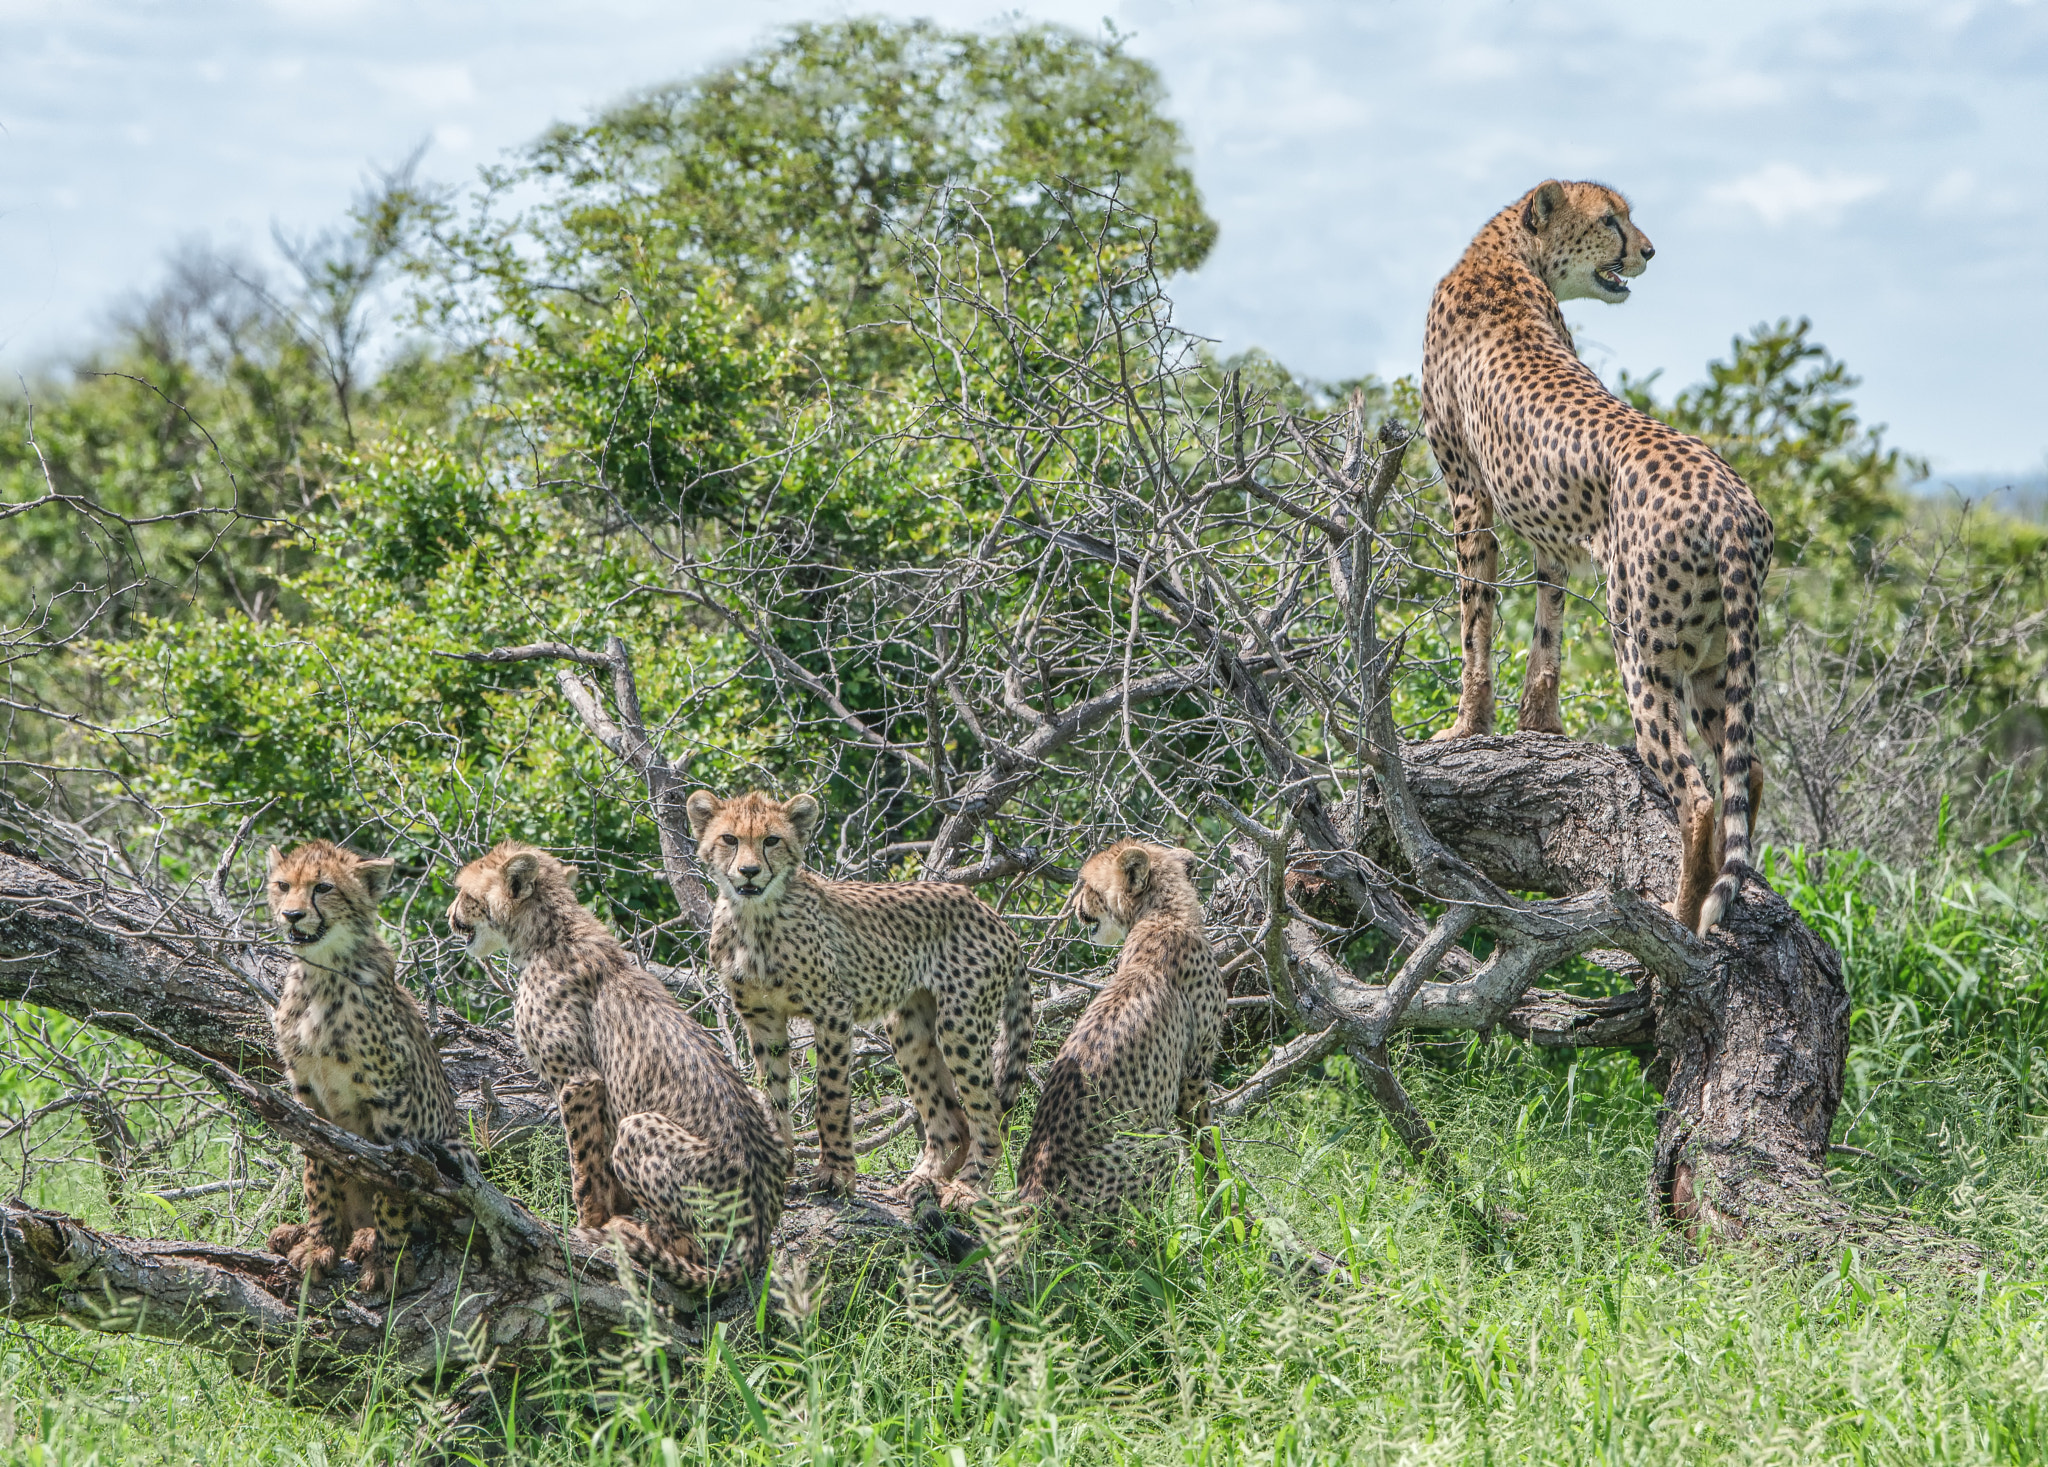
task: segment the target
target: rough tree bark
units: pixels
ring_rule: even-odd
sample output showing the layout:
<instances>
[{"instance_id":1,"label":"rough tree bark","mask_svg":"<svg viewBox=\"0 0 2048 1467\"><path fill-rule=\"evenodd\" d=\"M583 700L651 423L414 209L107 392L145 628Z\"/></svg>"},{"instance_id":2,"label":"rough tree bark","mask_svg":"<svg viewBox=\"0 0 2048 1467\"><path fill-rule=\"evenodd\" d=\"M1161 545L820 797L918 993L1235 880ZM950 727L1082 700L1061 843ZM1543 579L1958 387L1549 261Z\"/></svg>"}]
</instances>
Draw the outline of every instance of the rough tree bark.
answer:
<instances>
[{"instance_id":1,"label":"rough tree bark","mask_svg":"<svg viewBox=\"0 0 2048 1467\"><path fill-rule=\"evenodd\" d=\"M1635 992L1601 1000L1525 988L1506 1012L1468 980L1421 983L1391 1028L1443 1030L1505 1029L1543 1045L1640 1048L1665 1103L1647 1189L1652 1214L1700 1231L1797 1248L1808 1234L1829 1235L1849 1220L1823 1179L1831 1126L1843 1094L1849 1003L1838 958L1761 879L1747 880L1739 903L1706 941L1690 938L1639 894L1666 894L1675 883L1679 839L1670 801L1643 774L1634 753L1545 734L1403 745L1400 755L1417 812L1439 839L1502 888L1560 898L1591 893L1611 904L1604 931L1575 938L1568 946L1636 980ZM1268 1090L1279 1075L1341 1046L1370 1044L1388 993L1324 957L1315 934L1299 921L1288 924L1295 984L1312 1042L1281 1056L1240 1092ZM1214 903L1216 915L1248 925L1264 920L1262 860L1250 857ZM1371 799L1356 848L1371 861L1402 875L1406 863L1378 800Z\"/></svg>"},{"instance_id":2,"label":"rough tree bark","mask_svg":"<svg viewBox=\"0 0 2048 1467\"><path fill-rule=\"evenodd\" d=\"M335 1407L359 1400L376 1364L386 1382L415 1383L487 1411L493 1382L549 1363L558 1347L601 1353L624 1335L652 1334L674 1345L700 1344L712 1322L751 1318L755 1301L745 1289L705 1302L624 1265L601 1235L550 1226L443 1151L373 1146L324 1122L268 1083L278 1077L264 1002L247 973L278 987L288 960L283 952L233 936L215 916L158 894L118 889L11 847L0 851L0 998L39 1004L119 1034L206 1078L253 1124L350 1172L400 1186L419 1198L437 1233L412 1288L395 1300L366 1298L355 1289L353 1266L305 1291L280 1259L259 1251L194 1242L120 1237L13 1199L0 1206L0 1316L179 1341L220 1354L236 1372L287 1398ZM778 1268L802 1261L810 1277L861 1271L877 1254L922 1249L962 1256L973 1241L909 1211L876 1186L845 1202L794 1195L777 1231ZM559 1117L509 1035L442 1011L437 1031L459 1100L485 1155L515 1144L560 1145Z\"/></svg>"}]
</instances>

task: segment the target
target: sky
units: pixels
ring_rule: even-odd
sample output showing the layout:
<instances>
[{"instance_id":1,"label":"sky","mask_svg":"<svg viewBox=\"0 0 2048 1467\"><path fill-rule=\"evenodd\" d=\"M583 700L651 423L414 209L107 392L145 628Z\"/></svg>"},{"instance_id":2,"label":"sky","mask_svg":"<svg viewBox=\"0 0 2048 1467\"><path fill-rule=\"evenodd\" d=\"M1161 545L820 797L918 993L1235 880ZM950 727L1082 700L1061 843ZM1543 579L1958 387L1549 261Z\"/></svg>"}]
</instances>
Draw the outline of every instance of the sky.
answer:
<instances>
[{"instance_id":1,"label":"sky","mask_svg":"<svg viewBox=\"0 0 2048 1467\"><path fill-rule=\"evenodd\" d=\"M575 5L466 0L0 0L0 383L66 358L104 336L115 309L151 288L169 251L194 238L262 253L274 227L303 234L334 224L368 174L428 142L422 174L457 184L558 120L581 120L624 94L732 59L789 22L879 11L971 27L1014 15L1097 31L1109 23L1162 72L1220 242L1201 270L1173 286L1180 323L1235 351L1258 346L1300 372L1327 379L1417 370L1428 294L1487 217L1547 176L1597 178L1626 192L1658 255L1628 304L1568 306L1583 355L1604 374L1662 372L1666 392L1698 380L1736 335L1763 321L1809 315L1817 337L1864 378L1858 405L1943 476L2040 476L2048 451L2048 0L1858 3L1487 0L1050 0L1007 7L955 0L851 6L794 0L582 0Z\"/></svg>"}]
</instances>

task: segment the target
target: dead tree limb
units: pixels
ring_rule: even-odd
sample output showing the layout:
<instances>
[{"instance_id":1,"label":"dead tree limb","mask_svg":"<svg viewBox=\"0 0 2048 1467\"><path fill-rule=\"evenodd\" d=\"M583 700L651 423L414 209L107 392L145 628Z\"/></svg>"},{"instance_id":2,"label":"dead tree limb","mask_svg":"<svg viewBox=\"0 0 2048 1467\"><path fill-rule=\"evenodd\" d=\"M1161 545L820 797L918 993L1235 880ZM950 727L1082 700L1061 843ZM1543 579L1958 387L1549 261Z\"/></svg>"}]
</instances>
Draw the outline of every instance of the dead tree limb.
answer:
<instances>
[{"instance_id":1,"label":"dead tree limb","mask_svg":"<svg viewBox=\"0 0 2048 1467\"><path fill-rule=\"evenodd\" d=\"M601 653L554 641L471 653L442 653L437 655L471 663L496 664L530 660L569 661L610 674L616 721L603 707L596 689L579 674L564 668L555 674L558 688L593 738L640 776L647 788L649 809L660 842L664 873L687 922L701 932L709 929L713 901L695 864L695 841L691 839L685 807L689 791L687 778L663 754L646 726L629 650L622 639L612 634Z\"/></svg>"},{"instance_id":2,"label":"dead tree limb","mask_svg":"<svg viewBox=\"0 0 2048 1467\"><path fill-rule=\"evenodd\" d=\"M142 1045L209 1082L254 1126L357 1177L408 1191L434 1226L436 1245L420 1257L414 1285L395 1299L367 1298L356 1289L353 1264L305 1292L281 1260L259 1251L193 1241L123 1238L15 1200L0 1209L0 1316L178 1341L220 1355L240 1374L287 1398L336 1407L358 1403L377 1362L387 1378L456 1396L495 1391L522 1371L544 1367L558 1348L606 1351L623 1334L653 1333L677 1347L700 1343L711 1321L751 1314L745 1290L708 1304L624 1266L605 1236L553 1226L440 1147L375 1146L316 1117L279 1090L268 1020L238 962L279 984L289 957L272 945L224 935L215 916L146 890L130 890L11 850L0 852L0 998L50 1007ZM511 1036L443 1012L436 1035L485 1166L501 1148L527 1136L558 1146L561 1128L550 1098L525 1067ZM844 1203L794 1196L777 1231L778 1258L804 1261L810 1275L895 1276L865 1267L875 1254L915 1249L964 1254L969 1240L943 1234L874 1185ZM901 1118L886 1112L875 1117L879 1134Z\"/></svg>"}]
</instances>

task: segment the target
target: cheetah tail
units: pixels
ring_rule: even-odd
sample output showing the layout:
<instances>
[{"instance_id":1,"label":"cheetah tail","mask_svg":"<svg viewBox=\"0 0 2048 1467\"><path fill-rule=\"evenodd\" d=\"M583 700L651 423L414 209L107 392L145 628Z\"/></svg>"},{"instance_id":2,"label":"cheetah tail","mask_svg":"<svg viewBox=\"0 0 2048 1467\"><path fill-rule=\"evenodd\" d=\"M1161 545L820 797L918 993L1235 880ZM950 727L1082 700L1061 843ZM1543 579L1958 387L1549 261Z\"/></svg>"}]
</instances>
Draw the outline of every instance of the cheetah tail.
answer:
<instances>
[{"instance_id":1,"label":"cheetah tail","mask_svg":"<svg viewBox=\"0 0 2048 1467\"><path fill-rule=\"evenodd\" d=\"M1035 1016L1029 971L1020 959L1006 994L999 1053L994 1057L998 1083L998 1100L1001 1111L1006 1114L1012 1109L1028 1076L1029 1059L1035 1032Z\"/></svg>"},{"instance_id":2,"label":"cheetah tail","mask_svg":"<svg viewBox=\"0 0 2048 1467\"><path fill-rule=\"evenodd\" d=\"M1763 772L1756 758L1753 716L1753 697L1757 667L1759 606L1764 569L1746 552L1733 552L1723 559L1721 567L1723 610L1727 632L1726 697L1722 747L1717 751L1721 778L1721 815L1723 856L1717 878L1701 907L1697 931L1703 936L1720 920L1738 896L1744 874L1750 870L1751 830Z\"/></svg>"}]
</instances>

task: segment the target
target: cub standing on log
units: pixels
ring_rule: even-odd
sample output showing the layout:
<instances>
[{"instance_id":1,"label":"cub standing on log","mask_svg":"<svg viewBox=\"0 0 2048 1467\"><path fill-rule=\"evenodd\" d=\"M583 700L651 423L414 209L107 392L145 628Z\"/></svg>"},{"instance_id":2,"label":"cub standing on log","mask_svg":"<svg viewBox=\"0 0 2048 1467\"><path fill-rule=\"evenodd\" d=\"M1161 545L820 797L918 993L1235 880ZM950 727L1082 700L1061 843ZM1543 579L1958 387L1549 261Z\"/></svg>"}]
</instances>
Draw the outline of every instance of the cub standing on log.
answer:
<instances>
[{"instance_id":1,"label":"cub standing on log","mask_svg":"<svg viewBox=\"0 0 2048 1467\"><path fill-rule=\"evenodd\" d=\"M1229 1007L1220 971L1203 930L1203 911L1188 868L1191 852L1124 840L1094 855L1082 867L1075 893L1075 910L1098 944L1125 944L1115 976L1091 1001L1047 1073L1027 1144L1017 1166L1020 1203L1049 1205L1060 1218L1105 1212L1120 1202L1135 1202L1162 1183L1185 1149L1172 1133L1175 1122L1213 1163L1209 1087Z\"/></svg>"},{"instance_id":2,"label":"cub standing on log","mask_svg":"<svg viewBox=\"0 0 2048 1467\"><path fill-rule=\"evenodd\" d=\"M1560 732L1558 677L1566 575L1590 559L1606 573L1613 644L1633 715L1638 752L1679 806L1683 856L1674 913L1704 935L1734 899L1747 863L1763 775L1753 752L1759 594L1773 550L1773 524L1744 482L1708 446L1615 398L1578 358L1558 302L1581 297L1621 303L1654 252L1619 194L1600 184L1552 180L1537 187L1488 223L1436 290L1428 320L1423 383L1425 426L1452 501L1459 548L1463 670L1457 720L1439 739L1489 733L1493 726L1491 643L1498 563L1496 515L1520 531L1532 546L1538 590L1535 631L1518 723L1523 731ZM1711 795L1686 742L1688 710L1719 763L1723 816L1716 830Z\"/></svg>"},{"instance_id":3,"label":"cub standing on log","mask_svg":"<svg viewBox=\"0 0 2048 1467\"><path fill-rule=\"evenodd\" d=\"M461 870L447 920L476 959L505 949L520 972L514 1007L515 1030L523 1055L557 1098L567 1135L579 1224L621 1237L631 1258L696 1290L718 1293L761 1272L784 1204L787 1157L759 1100L705 1028L575 899L574 868L535 848L507 841Z\"/></svg>"},{"instance_id":4,"label":"cub standing on log","mask_svg":"<svg viewBox=\"0 0 2048 1467\"><path fill-rule=\"evenodd\" d=\"M377 905L392 880L393 862L367 858L321 839L284 854L270 848L266 892L272 916L295 953L273 1020L280 1058L296 1099L324 1119L377 1145L411 1138L466 1152L453 1093L418 1002L396 979L393 954L377 932ZM341 1251L360 1265L362 1289L380 1293L407 1286L414 1271L409 1236L421 1247L432 1239L428 1229L412 1235L413 1211L404 1195L377 1189L309 1157L304 1178L307 1223L279 1226L268 1237L268 1246L315 1282L332 1269Z\"/></svg>"},{"instance_id":5,"label":"cub standing on log","mask_svg":"<svg viewBox=\"0 0 2048 1467\"><path fill-rule=\"evenodd\" d=\"M786 1148L795 1144L789 1111L788 1020L808 1016L814 1031L821 1187L845 1195L856 1177L849 1088L853 1025L886 1017L896 1058L925 1129L924 1153L902 1189L906 1195L934 1184L945 1207L963 1206L975 1199L1001 1153L1001 1122L1025 1079L1034 1020L1028 979L1015 937L997 913L965 887L941 883L874 883L825 879L802 868L802 854L822 819L822 805L807 794L782 803L759 791L726 801L700 789L686 805L700 860L719 888L710 937L711 958L746 1022L753 1052Z\"/></svg>"}]
</instances>

